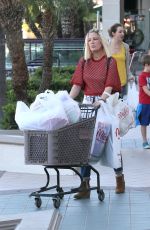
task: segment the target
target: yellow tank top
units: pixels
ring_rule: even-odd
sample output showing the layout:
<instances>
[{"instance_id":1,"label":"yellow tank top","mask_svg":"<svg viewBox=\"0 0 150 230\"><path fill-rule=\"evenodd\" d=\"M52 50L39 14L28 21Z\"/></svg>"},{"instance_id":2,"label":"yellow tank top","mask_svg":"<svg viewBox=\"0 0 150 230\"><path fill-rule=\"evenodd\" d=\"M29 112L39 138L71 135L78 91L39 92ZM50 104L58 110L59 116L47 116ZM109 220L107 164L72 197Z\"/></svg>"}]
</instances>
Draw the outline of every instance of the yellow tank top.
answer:
<instances>
[{"instance_id":1,"label":"yellow tank top","mask_svg":"<svg viewBox=\"0 0 150 230\"><path fill-rule=\"evenodd\" d=\"M126 66L126 58L125 49L123 45L122 43L121 48L121 49L119 53L116 53L111 56L114 57L117 63L117 66L120 79L121 83L121 87L122 86L126 85L127 81Z\"/></svg>"}]
</instances>

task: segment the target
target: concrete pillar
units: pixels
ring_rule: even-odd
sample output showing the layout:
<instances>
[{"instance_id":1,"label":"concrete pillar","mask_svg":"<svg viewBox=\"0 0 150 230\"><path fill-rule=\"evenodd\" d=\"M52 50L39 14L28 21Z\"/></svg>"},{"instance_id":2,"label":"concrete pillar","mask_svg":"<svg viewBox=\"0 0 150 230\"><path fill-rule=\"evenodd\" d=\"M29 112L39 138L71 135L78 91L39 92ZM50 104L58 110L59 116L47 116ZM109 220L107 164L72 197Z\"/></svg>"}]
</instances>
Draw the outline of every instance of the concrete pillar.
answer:
<instances>
[{"instance_id":1,"label":"concrete pillar","mask_svg":"<svg viewBox=\"0 0 150 230\"><path fill-rule=\"evenodd\" d=\"M108 30L112 24L113 25L115 23L123 23L124 7L124 0L103 0L102 17L103 34L106 38L109 38L108 34Z\"/></svg>"}]
</instances>

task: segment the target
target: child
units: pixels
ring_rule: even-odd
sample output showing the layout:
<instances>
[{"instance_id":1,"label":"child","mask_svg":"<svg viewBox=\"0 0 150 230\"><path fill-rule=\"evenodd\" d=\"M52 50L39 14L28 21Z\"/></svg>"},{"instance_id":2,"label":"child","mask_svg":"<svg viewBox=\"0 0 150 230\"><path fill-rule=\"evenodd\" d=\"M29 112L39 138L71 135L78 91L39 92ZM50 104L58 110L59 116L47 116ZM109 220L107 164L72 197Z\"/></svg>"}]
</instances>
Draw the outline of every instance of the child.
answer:
<instances>
[{"instance_id":1,"label":"child","mask_svg":"<svg viewBox=\"0 0 150 230\"><path fill-rule=\"evenodd\" d=\"M144 68L138 79L139 85L139 104L137 110L137 116L139 123L141 126L141 132L143 140L143 148L146 149L150 149L150 146L147 139L147 127L150 123L150 55L145 55L142 59L142 63L144 67Z\"/></svg>"}]
</instances>

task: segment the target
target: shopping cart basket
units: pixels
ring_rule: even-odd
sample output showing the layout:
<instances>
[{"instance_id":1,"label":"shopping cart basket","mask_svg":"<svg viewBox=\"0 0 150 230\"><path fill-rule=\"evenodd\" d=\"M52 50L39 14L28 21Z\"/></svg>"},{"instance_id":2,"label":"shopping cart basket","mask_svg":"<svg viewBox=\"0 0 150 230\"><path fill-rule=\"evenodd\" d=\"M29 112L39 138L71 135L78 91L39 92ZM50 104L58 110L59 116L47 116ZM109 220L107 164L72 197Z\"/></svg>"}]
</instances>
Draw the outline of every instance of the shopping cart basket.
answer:
<instances>
[{"instance_id":1,"label":"shopping cart basket","mask_svg":"<svg viewBox=\"0 0 150 230\"><path fill-rule=\"evenodd\" d=\"M144 50L138 50L140 51L135 51L132 55L129 66L130 73L132 73L132 74L135 78L136 85L138 82L138 77L141 72L142 72L143 68L142 59L145 54L146 54L148 53Z\"/></svg>"},{"instance_id":2,"label":"shopping cart basket","mask_svg":"<svg viewBox=\"0 0 150 230\"><path fill-rule=\"evenodd\" d=\"M30 196L35 196L35 205L40 209L42 202L41 197L52 197L54 207L59 208L62 199L64 195L78 192L80 187L72 189L68 191L64 191L60 185L60 174L59 169L69 169L75 172L79 177L82 183L83 179L76 167L86 166L88 165L91 169L97 176L97 186L91 188L88 190L97 190L99 200L103 202L105 195L103 191L100 187L100 176L98 171L94 167L90 165L89 161L90 157L90 151L93 135L94 130L97 111L95 108L90 105L80 105L82 119L78 122L53 131L34 131L28 130L24 132L25 142L25 163L35 165L43 165L45 173L46 173L47 181L45 186L40 188L39 190L31 193ZM52 168L56 171L57 179L57 185L49 187L50 180L50 176L48 170ZM47 194L45 192L52 189L56 189L57 193Z\"/></svg>"}]
</instances>

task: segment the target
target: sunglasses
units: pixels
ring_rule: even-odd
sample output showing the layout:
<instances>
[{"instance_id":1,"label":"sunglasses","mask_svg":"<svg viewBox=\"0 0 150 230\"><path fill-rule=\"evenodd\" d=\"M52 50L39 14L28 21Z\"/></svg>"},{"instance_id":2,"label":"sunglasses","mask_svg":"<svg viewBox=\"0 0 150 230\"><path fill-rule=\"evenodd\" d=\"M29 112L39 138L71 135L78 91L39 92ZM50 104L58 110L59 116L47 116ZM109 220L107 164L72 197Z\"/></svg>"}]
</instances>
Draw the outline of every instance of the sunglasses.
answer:
<instances>
[{"instance_id":1,"label":"sunglasses","mask_svg":"<svg viewBox=\"0 0 150 230\"><path fill-rule=\"evenodd\" d=\"M99 34L100 33L99 29L95 28L92 29L88 31L90 32L87 33L95 33Z\"/></svg>"}]
</instances>

